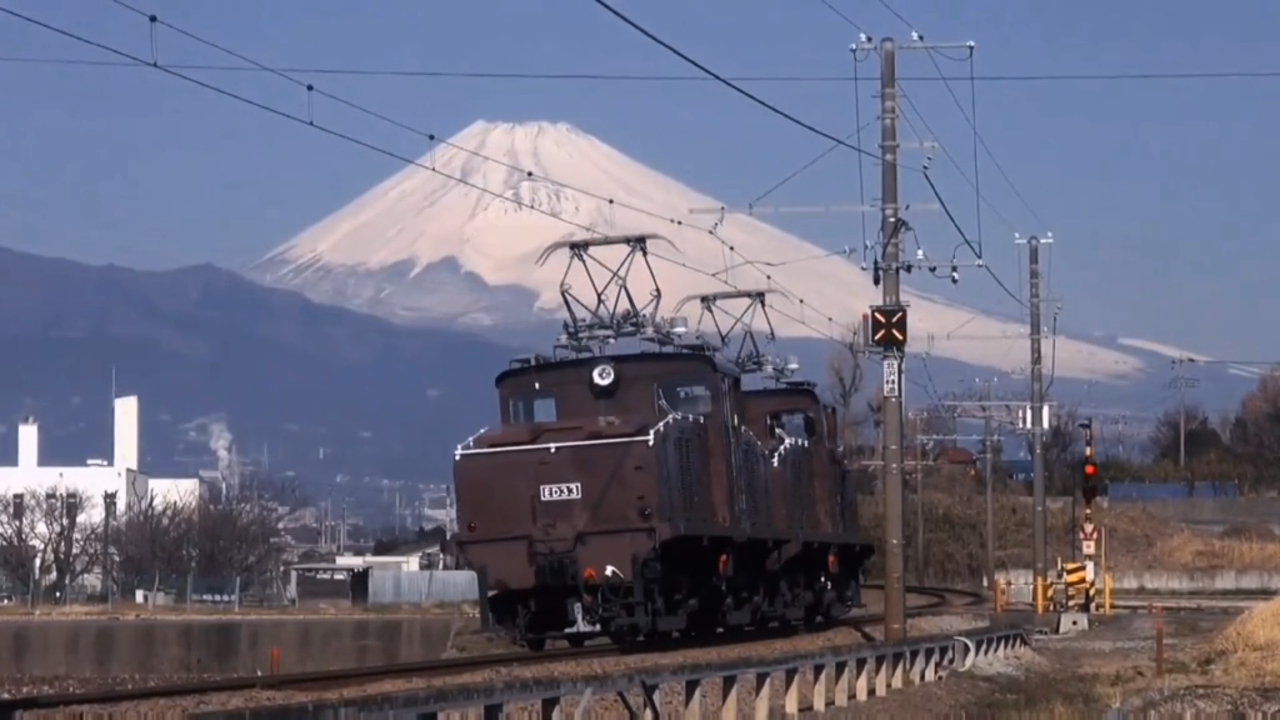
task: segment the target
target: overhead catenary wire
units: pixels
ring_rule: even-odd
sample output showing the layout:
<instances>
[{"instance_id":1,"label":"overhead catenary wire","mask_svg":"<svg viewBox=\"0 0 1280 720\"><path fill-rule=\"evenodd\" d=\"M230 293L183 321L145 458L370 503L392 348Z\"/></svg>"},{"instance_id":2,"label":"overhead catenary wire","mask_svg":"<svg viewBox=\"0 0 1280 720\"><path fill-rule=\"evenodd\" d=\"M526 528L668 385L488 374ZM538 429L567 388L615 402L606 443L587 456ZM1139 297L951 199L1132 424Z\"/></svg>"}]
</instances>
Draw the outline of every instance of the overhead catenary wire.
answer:
<instances>
[{"instance_id":1,"label":"overhead catenary wire","mask_svg":"<svg viewBox=\"0 0 1280 720\"><path fill-rule=\"evenodd\" d=\"M937 187L926 167L922 175L935 199L953 228L961 238L961 242L957 247L966 247L980 260L984 259L980 249L970 240ZM909 98L900 91L900 95L907 101L912 111L911 115L900 110L900 115L918 140L923 140L911 119L912 114L918 117L930 135L934 135L932 129ZM1018 293L1013 292L988 263L984 261L982 267L1004 293L1016 302L1024 310L1027 306ZM946 153L945 145L939 143L939 147ZM952 261L956 260L953 253Z\"/></svg>"},{"instance_id":2,"label":"overhead catenary wire","mask_svg":"<svg viewBox=\"0 0 1280 720\"><path fill-rule=\"evenodd\" d=\"M526 81L535 82L584 82L714 83L716 79L698 75L647 74L576 72L463 71L294 65L281 65L275 68L282 72L318 75L418 79ZM972 80L981 83L1118 82L1228 80L1280 80L1280 70L1224 70L1220 71L1182 71L1010 74L975 75ZM65 57L0 55L0 64L16 64L133 70L146 68L133 62ZM736 83L860 83L878 81L874 78L843 75L724 75L723 79ZM241 73L262 73L261 68L215 63L167 63L172 70ZM964 81L970 78L957 76L902 76L898 79L915 83L922 82Z\"/></svg>"},{"instance_id":3,"label":"overhead catenary wire","mask_svg":"<svg viewBox=\"0 0 1280 720\"><path fill-rule=\"evenodd\" d=\"M975 194L975 215L978 233L976 246L969 238L950 209L929 173L927 164L922 174L932 193L951 225L961 237L961 246L967 247L979 260L983 260L982 209L984 204L991 208L1000 219L1013 230L1013 224L984 195L981 190L978 146L982 147L1014 194L1033 217L1042 224L1046 224L1026 199L980 134L977 124L976 75L974 68L974 49L970 45L966 58L969 64L970 92L970 110L967 112L934 54L934 50L926 47L926 52L940 80L972 131L973 145L973 179L968 177L945 143L938 142L946 158L973 189ZM1012 291L988 263L983 262L982 266L1003 292L1023 309L1030 308L1021 296L1021 281L1018 292ZM1051 370L1047 389L1051 388L1056 377L1056 356L1058 311L1054 311L1051 351ZM899 94L937 142L937 135L912 99L899 84ZM886 0L878 0L881 5L915 33L916 27ZM820 0L834 13L860 31L861 27L825 0ZM919 136L909 114L903 111L902 115L912 132ZM1021 278L1020 265L1017 277ZM1050 276L1052 271L1052 263L1050 259Z\"/></svg>"},{"instance_id":4,"label":"overhead catenary wire","mask_svg":"<svg viewBox=\"0 0 1280 720\"><path fill-rule=\"evenodd\" d=\"M962 244L966 246L976 255L978 251L965 233L946 203L929 174L925 172L923 176L926 182L950 223L962 239ZM1003 292L1025 309L1027 305L1018 294L1012 291L987 263L983 262L982 266Z\"/></svg>"},{"instance_id":5,"label":"overhead catenary wire","mask_svg":"<svg viewBox=\"0 0 1280 720\"><path fill-rule=\"evenodd\" d=\"M879 159L877 155L849 143L809 124L767 102L724 78L664 40L609 4L606 0L592 0L598 5L640 34L729 88L776 114L809 131L859 153ZM951 213L946 207L938 190L925 171L921 171L937 199L965 243L981 261L981 253L968 239ZM1017 294L1012 292L988 264L983 263L983 267L1005 293L1024 306ZM848 22L853 23L851 19L845 18Z\"/></svg>"},{"instance_id":6,"label":"overhead catenary wire","mask_svg":"<svg viewBox=\"0 0 1280 720\"><path fill-rule=\"evenodd\" d=\"M0 13L28 23L75 41L128 60L141 66L149 67L222 96L245 104L273 115L314 129L327 135L350 143L432 173L446 179L561 222L595 236L603 234L597 230L531 204L520 201L466 180L446 173L419 161L327 126L310 118L288 112L249 98L230 90L174 70L159 62L145 59L128 52L7 8L0 7ZM840 341L838 337L803 318L772 306L771 311L809 329L819 336L836 342ZM790 291L774 280L771 274L765 273L766 279L796 301L803 315L804 307L811 307L815 312L822 313L807 303L804 298ZM713 234L709 230L672 218L663 218L674 224L684 225ZM714 277L708 273L682 262L676 262L680 266ZM747 261L752 261L729 244L730 250ZM717 279L725 285L735 289L742 289L722 279ZM829 324L836 324L835 318L822 314ZM212 43L201 41L212 47ZM728 242L716 237L722 243Z\"/></svg>"},{"instance_id":7,"label":"overhead catenary wire","mask_svg":"<svg viewBox=\"0 0 1280 720\"><path fill-rule=\"evenodd\" d=\"M976 114L976 100L971 101L971 109L967 110L937 61L934 51L928 49L926 53L942 81L947 92L959 112L971 129L974 146L974 179L975 189L979 194L981 186L977 150L980 146L1015 196L1032 217L1042 226L1048 226L1048 224L1029 202L1007 172L978 129ZM970 77L973 77L973 61L974 51L969 49ZM981 220L981 210L979 205L977 218L980 226Z\"/></svg>"},{"instance_id":8,"label":"overhead catenary wire","mask_svg":"<svg viewBox=\"0 0 1280 720\"><path fill-rule=\"evenodd\" d=\"M879 4L883 7L904 24L908 25L908 29L915 29L913 25L886 0L879 0Z\"/></svg>"},{"instance_id":9,"label":"overhead catenary wire","mask_svg":"<svg viewBox=\"0 0 1280 720\"><path fill-rule=\"evenodd\" d=\"M754 206L788 184L809 169L841 147L839 144L832 144L817 155L772 185L749 202L748 207ZM856 137L864 130L877 120L873 120L859 125L856 130L846 135L843 139L848 140Z\"/></svg>"},{"instance_id":10,"label":"overhead catenary wire","mask_svg":"<svg viewBox=\"0 0 1280 720\"><path fill-rule=\"evenodd\" d=\"M836 7L830 0L817 0L831 12L856 29L860 32L867 32L864 28L843 12Z\"/></svg>"},{"instance_id":11,"label":"overhead catenary wire","mask_svg":"<svg viewBox=\"0 0 1280 720\"><path fill-rule=\"evenodd\" d=\"M730 80L707 67L664 40L609 4L606 0L592 0L599 6L649 40L662 47L682 60L737 93L747 98L758 105L799 127L848 149L869 157L879 158L879 154L863 149L800 119L740 87Z\"/></svg>"},{"instance_id":12,"label":"overhead catenary wire","mask_svg":"<svg viewBox=\"0 0 1280 720\"><path fill-rule=\"evenodd\" d=\"M982 135L977 125L976 92L973 87L976 83L976 75L974 71L974 48L970 46L965 58L955 58L931 48L925 48L925 52L936 72L937 80L941 81L950 98L971 130L974 147L973 152L973 185L977 196L981 199L981 188L977 150L980 146L1019 201L1035 221L1046 227L1049 225L1028 201L1009 175ZM958 95L937 59L937 54L957 62L968 62L971 88L970 107L967 111ZM910 30L914 31L918 30L917 26L909 20L887 0L878 0L879 4L887 10ZM978 234L977 241L978 248L982 248L981 219L981 204L977 209ZM958 165L951 157L952 163ZM982 257L979 249L978 257Z\"/></svg>"}]
</instances>

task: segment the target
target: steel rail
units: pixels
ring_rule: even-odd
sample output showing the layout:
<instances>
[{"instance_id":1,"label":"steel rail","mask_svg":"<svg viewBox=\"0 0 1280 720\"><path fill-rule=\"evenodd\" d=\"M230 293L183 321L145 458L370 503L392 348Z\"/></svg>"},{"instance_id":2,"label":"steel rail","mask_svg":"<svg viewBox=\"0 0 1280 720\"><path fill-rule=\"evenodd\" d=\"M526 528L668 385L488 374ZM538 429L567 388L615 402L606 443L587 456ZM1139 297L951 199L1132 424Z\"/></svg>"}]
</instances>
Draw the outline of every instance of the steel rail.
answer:
<instances>
[{"instance_id":1,"label":"steel rail","mask_svg":"<svg viewBox=\"0 0 1280 720\"><path fill-rule=\"evenodd\" d=\"M410 677L428 678L455 675L498 667L540 665L549 663L683 650L692 650L747 643L796 635L796 628L772 628L744 634L722 633L712 638L650 642L635 646L606 645L580 648L563 648L534 653L522 651L487 653L473 656L317 671L258 676L242 676L159 685L16 697L0 701L0 718L12 717L15 712L55 709L86 705L101 705L245 691L328 689ZM971 605L984 599L982 594L960 589L928 586L908 586L909 594L931 596L931 602L908 609L910 615L926 615ZM836 625L857 626L883 622L881 613L842 618ZM865 584L865 589L883 588L878 584ZM956 596L964 598L958 605L952 598Z\"/></svg>"}]
</instances>

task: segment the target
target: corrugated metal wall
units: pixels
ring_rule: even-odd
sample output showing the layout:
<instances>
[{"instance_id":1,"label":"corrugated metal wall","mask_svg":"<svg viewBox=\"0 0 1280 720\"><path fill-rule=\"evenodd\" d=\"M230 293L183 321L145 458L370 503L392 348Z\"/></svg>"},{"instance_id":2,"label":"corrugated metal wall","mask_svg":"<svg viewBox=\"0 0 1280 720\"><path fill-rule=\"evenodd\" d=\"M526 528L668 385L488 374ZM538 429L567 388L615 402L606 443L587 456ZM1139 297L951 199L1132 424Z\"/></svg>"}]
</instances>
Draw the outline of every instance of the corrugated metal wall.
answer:
<instances>
[{"instance_id":1,"label":"corrugated metal wall","mask_svg":"<svg viewBox=\"0 0 1280 720\"><path fill-rule=\"evenodd\" d=\"M369 605L448 604L478 601L478 585L475 573L471 571L398 571L375 569L369 572Z\"/></svg>"}]
</instances>

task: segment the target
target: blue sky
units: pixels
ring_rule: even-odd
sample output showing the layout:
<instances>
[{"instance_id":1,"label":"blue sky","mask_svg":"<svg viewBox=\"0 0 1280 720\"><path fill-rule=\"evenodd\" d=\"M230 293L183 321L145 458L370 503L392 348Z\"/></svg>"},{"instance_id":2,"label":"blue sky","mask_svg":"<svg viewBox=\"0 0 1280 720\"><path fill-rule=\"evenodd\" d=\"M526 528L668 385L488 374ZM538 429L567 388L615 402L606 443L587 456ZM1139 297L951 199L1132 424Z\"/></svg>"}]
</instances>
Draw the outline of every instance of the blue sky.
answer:
<instances>
[{"instance_id":1,"label":"blue sky","mask_svg":"<svg viewBox=\"0 0 1280 720\"><path fill-rule=\"evenodd\" d=\"M1254 331L1280 310L1280 295L1269 282L1280 262L1271 165L1280 154L1280 139L1273 129L1280 78L1140 81L978 82L978 129L1046 227L1040 226L983 155L982 192L1014 227L984 209L983 232L988 260L1009 284L1025 281L1011 233L1054 232L1052 292L1063 304L1063 324L1075 330L1125 333L1236 359L1280 359L1280 336ZM168 267L204 260L240 268L398 169L398 163L146 69L55 66L0 62L0 243L45 254L144 267ZM414 70L687 74L694 71L587 0L384 0L356 3L333 0L134 0L138 7L270 65ZM733 204L744 203L830 145L713 83L545 81L313 76L315 85L423 129L448 136L475 120L565 120L669 175ZM1185 0L1062 3L896 0L892 4L932 41L976 41L978 75L1280 70L1273 29L1280 24L1280 5L1266 0L1234 0L1212 10ZM617 7L694 57L727 75L841 75L853 72L847 47L857 33L816 0L710 2L617 0ZM147 22L106 0L0 0L1 5L149 58ZM838 136L853 131L856 94L865 120L872 118L871 85L772 82L743 86ZM769 199L780 204L855 203L858 198L856 155L839 150ZM970 130L940 82L902 81L940 142L972 173ZM105 58L109 56L12 19L0 16L0 44L6 57ZM363 139L415 157L425 151L425 140L320 100L315 117ZM304 91L262 73L192 73L290 112L307 112ZM778 223L830 248L861 242L859 218L840 213ZM940 155L933 164L943 195L971 236L976 233L973 190ZM970 269L958 287L925 283L919 287L991 309L1014 310L990 280ZM873 0L830 0L874 35L906 36L908 29ZM161 62L228 63L231 59L161 29L158 44ZM945 253L958 240L939 212L925 211L911 216L926 246ZM935 75L927 55L903 52L899 72L904 79ZM929 201L928 189L918 178L903 175L903 200ZM943 61L946 71L964 76L968 65ZM968 80L953 86L968 106ZM864 166L871 189L878 170Z\"/></svg>"}]
</instances>

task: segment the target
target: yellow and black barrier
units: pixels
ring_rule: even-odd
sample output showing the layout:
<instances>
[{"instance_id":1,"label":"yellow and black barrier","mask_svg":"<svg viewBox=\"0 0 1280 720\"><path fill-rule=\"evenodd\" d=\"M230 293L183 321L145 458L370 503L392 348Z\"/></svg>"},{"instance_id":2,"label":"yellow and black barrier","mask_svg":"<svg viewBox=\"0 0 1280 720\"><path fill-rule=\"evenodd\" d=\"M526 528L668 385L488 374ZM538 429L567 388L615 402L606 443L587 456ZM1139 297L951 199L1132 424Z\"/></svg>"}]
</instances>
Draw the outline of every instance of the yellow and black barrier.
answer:
<instances>
[{"instance_id":1,"label":"yellow and black barrier","mask_svg":"<svg viewBox=\"0 0 1280 720\"><path fill-rule=\"evenodd\" d=\"M1092 561L1076 562L1077 561L1065 562L1059 560L1058 564L1059 582L1062 592L1060 607L1064 610L1091 612L1095 593L1095 575Z\"/></svg>"}]
</instances>

